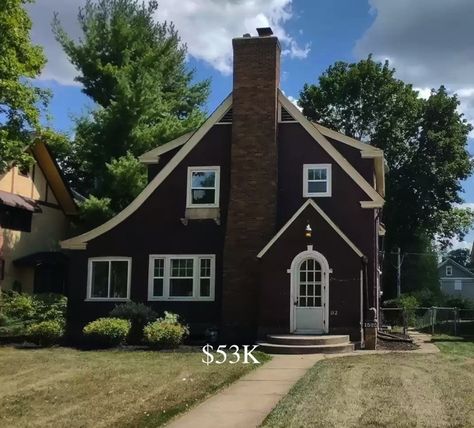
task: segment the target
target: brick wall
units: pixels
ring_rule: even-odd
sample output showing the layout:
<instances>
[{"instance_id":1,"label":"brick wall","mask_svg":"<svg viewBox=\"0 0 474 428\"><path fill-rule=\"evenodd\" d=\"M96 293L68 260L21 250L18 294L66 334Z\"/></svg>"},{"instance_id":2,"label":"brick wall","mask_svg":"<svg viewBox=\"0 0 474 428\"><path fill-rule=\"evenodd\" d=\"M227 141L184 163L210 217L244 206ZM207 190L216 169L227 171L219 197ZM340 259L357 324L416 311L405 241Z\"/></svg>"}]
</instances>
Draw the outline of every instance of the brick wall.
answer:
<instances>
[{"instance_id":1,"label":"brick wall","mask_svg":"<svg viewBox=\"0 0 474 428\"><path fill-rule=\"evenodd\" d=\"M256 316L258 307L259 283L258 261L256 256L275 233L277 193L277 89L279 84L280 62L280 47L277 37L246 37L233 40L234 56L233 97L233 108L230 197L227 218L227 225L224 250L222 323L224 340L249 342L256 335Z\"/></svg>"}]
</instances>

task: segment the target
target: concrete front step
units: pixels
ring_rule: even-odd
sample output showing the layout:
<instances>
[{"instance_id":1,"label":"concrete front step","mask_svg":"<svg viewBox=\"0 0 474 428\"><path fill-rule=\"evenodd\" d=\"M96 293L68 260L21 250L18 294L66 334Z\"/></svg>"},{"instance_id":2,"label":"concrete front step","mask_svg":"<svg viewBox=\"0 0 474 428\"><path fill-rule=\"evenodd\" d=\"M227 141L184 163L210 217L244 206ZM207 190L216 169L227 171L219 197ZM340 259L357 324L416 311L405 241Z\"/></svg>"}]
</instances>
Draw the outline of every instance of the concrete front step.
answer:
<instances>
[{"instance_id":1,"label":"concrete front step","mask_svg":"<svg viewBox=\"0 0 474 428\"><path fill-rule=\"evenodd\" d=\"M288 334L283 335L267 335L267 342L271 344L292 345L325 345L342 344L346 344L350 343L350 339L348 335L308 335Z\"/></svg>"},{"instance_id":2,"label":"concrete front step","mask_svg":"<svg viewBox=\"0 0 474 428\"><path fill-rule=\"evenodd\" d=\"M354 351L354 344L350 343L318 345L304 345L280 344L264 342L258 342L259 350L271 354L306 354L329 353L345 353Z\"/></svg>"}]
</instances>

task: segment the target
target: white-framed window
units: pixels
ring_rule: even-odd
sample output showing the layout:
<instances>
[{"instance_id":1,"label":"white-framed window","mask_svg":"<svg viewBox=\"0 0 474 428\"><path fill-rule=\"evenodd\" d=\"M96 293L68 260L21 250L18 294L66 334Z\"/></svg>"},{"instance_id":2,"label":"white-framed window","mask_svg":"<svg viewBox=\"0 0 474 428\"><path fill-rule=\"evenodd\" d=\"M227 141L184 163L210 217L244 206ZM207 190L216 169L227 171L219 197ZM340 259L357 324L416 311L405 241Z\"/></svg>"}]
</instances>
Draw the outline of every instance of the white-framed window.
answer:
<instances>
[{"instance_id":1,"label":"white-framed window","mask_svg":"<svg viewBox=\"0 0 474 428\"><path fill-rule=\"evenodd\" d=\"M88 275L87 296L86 300L109 301L128 300L130 296L131 270L131 257L96 257L88 259Z\"/></svg>"},{"instance_id":2,"label":"white-framed window","mask_svg":"<svg viewBox=\"0 0 474 428\"><path fill-rule=\"evenodd\" d=\"M446 267L446 276L452 276L452 266L448 265Z\"/></svg>"},{"instance_id":3,"label":"white-framed window","mask_svg":"<svg viewBox=\"0 0 474 428\"><path fill-rule=\"evenodd\" d=\"M454 290L458 291L462 291L462 280L458 279L457 278L454 282Z\"/></svg>"},{"instance_id":4,"label":"white-framed window","mask_svg":"<svg viewBox=\"0 0 474 428\"><path fill-rule=\"evenodd\" d=\"M303 197L331 197L331 164L303 164Z\"/></svg>"},{"instance_id":5,"label":"white-framed window","mask_svg":"<svg viewBox=\"0 0 474 428\"><path fill-rule=\"evenodd\" d=\"M148 300L180 300L213 301L215 289L215 255L149 255L149 273Z\"/></svg>"},{"instance_id":6,"label":"white-framed window","mask_svg":"<svg viewBox=\"0 0 474 428\"><path fill-rule=\"evenodd\" d=\"M205 166L203 167L188 167L187 190L187 208L212 207L219 207L219 202L220 166Z\"/></svg>"}]
</instances>

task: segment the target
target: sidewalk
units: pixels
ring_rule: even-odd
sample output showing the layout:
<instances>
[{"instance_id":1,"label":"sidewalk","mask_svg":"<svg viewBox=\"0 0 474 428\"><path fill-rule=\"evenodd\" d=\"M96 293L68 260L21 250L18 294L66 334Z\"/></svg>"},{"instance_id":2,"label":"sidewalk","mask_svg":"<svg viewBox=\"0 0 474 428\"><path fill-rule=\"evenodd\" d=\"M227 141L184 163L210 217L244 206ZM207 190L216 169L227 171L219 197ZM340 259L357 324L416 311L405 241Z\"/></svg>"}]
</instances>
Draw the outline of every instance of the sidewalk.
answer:
<instances>
[{"instance_id":1,"label":"sidewalk","mask_svg":"<svg viewBox=\"0 0 474 428\"><path fill-rule=\"evenodd\" d=\"M281 398L286 395L292 386L318 361L324 359L324 354L314 354L310 355L277 355L268 363L246 375L219 393L213 396L170 423L167 427L176 428L184 428L188 427L197 428L203 427L210 428L249 428L259 426L266 416L276 405Z\"/></svg>"},{"instance_id":2,"label":"sidewalk","mask_svg":"<svg viewBox=\"0 0 474 428\"><path fill-rule=\"evenodd\" d=\"M410 335L420 349L409 351L395 351L383 350L368 351L360 350L349 353L331 354L285 355L274 355L271 361L253 371L223 390L171 422L166 426L172 428L246 428L258 427L269 413L298 380L317 362L327 358L333 358L374 354L401 353L435 353L440 351L431 341L431 335L410 331Z\"/></svg>"}]
</instances>

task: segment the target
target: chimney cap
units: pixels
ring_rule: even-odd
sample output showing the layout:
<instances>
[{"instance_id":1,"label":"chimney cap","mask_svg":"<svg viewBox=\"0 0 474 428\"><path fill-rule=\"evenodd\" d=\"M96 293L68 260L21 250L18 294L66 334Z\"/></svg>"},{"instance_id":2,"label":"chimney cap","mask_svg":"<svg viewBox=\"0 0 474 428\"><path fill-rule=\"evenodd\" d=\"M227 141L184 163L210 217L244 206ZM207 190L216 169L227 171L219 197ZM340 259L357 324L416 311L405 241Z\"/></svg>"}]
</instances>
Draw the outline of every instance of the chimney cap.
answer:
<instances>
[{"instance_id":1,"label":"chimney cap","mask_svg":"<svg viewBox=\"0 0 474 428\"><path fill-rule=\"evenodd\" d=\"M273 35L273 31L272 31L271 27L261 27L256 29L258 34L258 36L263 37L267 37Z\"/></svg>"}]
</instances>

